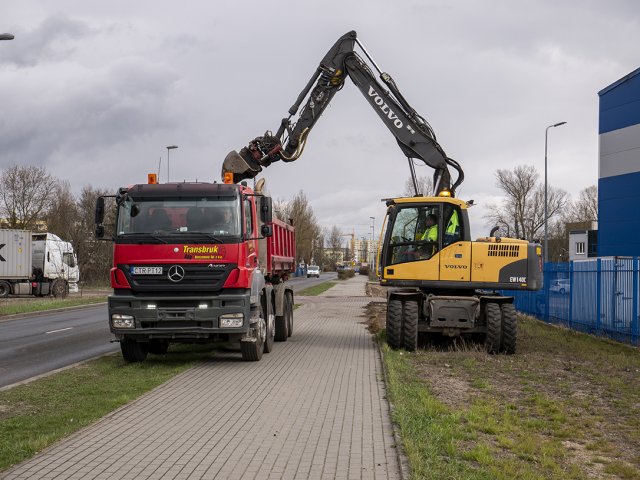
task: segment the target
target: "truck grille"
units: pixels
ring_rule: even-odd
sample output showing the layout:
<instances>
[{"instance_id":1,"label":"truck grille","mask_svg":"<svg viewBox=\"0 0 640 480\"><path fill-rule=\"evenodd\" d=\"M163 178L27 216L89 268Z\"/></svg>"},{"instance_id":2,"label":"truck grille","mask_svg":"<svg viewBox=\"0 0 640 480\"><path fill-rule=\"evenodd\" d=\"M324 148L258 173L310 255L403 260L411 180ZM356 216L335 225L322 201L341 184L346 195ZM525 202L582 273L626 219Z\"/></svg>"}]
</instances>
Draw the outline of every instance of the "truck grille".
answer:
<instances>
[{"instance_id":1,"label":"truck grille","mask_svg":"<svg viewBox=\"0 0 640 480\"><path fill-rule=\"evenodd\" d=\"M501 257L519 257L520 245L499 244L495 245L489 245L488 256Z\"/></svg>"},{"instance_id":2,"label":"truck grille","mask_svg":"<svg viewBox=\"0 0 640 480\"><path fill-rule=\"evenodd\" d=\"M133 290L141 292L152 291L171 291L208 292L220 290L232 270L238 266L234 264L183 264L141 265L123 264L117 266L123 271ZM162 274L133 274L133 267L157 267L162 269ZM175 273L177 269L178 275L172 275L173 281L169 277L169 273Z\"/></svg>"}]
</instances>

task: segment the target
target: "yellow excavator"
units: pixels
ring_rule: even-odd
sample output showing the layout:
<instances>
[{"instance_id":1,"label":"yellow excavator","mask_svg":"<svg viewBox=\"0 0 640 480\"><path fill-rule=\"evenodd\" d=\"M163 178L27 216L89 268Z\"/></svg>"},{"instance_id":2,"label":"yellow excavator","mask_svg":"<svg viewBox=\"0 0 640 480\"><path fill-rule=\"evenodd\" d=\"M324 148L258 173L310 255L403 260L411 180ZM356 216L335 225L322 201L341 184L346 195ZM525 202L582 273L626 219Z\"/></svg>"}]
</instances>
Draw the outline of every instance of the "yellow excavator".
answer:
<instances>
[{"instance_id":1,"label":"yellow excavator","mask_svg":"<svg viewBox=\"0 0 640 480\"><path fill-rule=\"evenodd\" d=\"M455 191L465 178L460 164L446 155L429 124L405 100L392 77L379 69L358 38L354 30L340 37L325 56L274 135L269 131L253 140L239 152L231 151L223 162L222 175L225 181L234 183L257 176L261 170L276 161L294 162L301 156L311 130L334 96L343 87L347 76L354 83L395 138L408 162L416 196L386 199L387 211L382 230L378 266L381 285L389 287L387 297L386 338L391 347L416 350L420 337L435 335L449 336L472 335L482 338L488 352L515 354L517 339L517 319L512 297L500 294L499 290L539 290L542 285L541 245L523 240L495 236L496 228L487 237L471 240L468 211L473 202L456 199ZM434 169L434 196L423 196L426 192L418 192L414 162L416 158ZM379 82L365 56L379 74ZM450 168L458 173L453 183ZM355 52L356 44L363 53Z\"/></svg>"}]
</instances>

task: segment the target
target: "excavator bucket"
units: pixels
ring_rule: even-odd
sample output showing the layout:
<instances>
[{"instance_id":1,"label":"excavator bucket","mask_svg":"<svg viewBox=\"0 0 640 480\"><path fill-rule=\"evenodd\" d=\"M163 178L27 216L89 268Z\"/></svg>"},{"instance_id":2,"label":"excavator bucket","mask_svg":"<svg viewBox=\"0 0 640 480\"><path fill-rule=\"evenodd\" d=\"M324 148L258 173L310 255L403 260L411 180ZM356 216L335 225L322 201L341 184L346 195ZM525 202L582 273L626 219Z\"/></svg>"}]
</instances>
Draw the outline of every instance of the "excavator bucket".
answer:
<instances>
[{"instance_id":1,"label":"excavator bucket","mask_svg":"<svg viewBox=\"0 0 640 480\"><path fill-rule=\"evenodd\" d=\"M227 154L223 163L221 175L222 179L224 180L225 173L229 172L233 173L233 179L234 183L237 183L244 179L253 178L263 169L254 162L249 162L234 150Z\"/></svg>"}]
</instances>

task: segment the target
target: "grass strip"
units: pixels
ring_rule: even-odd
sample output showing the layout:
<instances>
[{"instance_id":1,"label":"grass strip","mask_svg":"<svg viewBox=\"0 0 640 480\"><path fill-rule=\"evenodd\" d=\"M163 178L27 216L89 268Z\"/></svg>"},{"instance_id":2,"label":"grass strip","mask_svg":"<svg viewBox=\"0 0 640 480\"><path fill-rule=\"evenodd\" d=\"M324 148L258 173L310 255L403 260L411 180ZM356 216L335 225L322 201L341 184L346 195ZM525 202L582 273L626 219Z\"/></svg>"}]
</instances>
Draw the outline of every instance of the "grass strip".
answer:
<instances>
[{"instance_id":1,"label":"grass strip","mask_svg":"<svg viewBox=\"0 0 640 480\"><path fill-rule=\"evenodd\" d=\"M336 282L327 281L329 282L324 282L313 286L296 293L296 295L307 296L316 296L326 291L335 285L336 285Z\"/></svg>"},{"instance_id":2,"label":"grass strip","mask_svg":"<svg viewBox=\"0 0 640 480\"><path fill-rule=\"evenodd\" d=\"M640 432L640 378L640 352L632 347L546 324L526 317L519 317L519 352L513 356L487 355L479 345L432 345L412 353L391 350L386 344L382 345L389 397L394 407L393 420L398 426L414 478L498 479L529 478L563 479L608 478L640 479ZM384 332L377 336L384 343Z\"/></svg>"},{"instance_id":3,"label":"grass strip","mask_svg":"<svg viewBox=\"0 0 640 480\"><path fill-rule=\"evenodd\" d=\"M93 296L89 297L78 297L61 299L51 298L32 300L28 300L13 302L4 302L0 301L0 317L8 315L36 312L68 307L93 304L106 302L106 296Z\"/></svg>"},{"instance_id":4,"label":"grass strip","mask_svg":"<svg viewBox=\"0 0 640 480\"><path fill-rule=\"evenodd\" d=\"M180 345L172 347L166 355L160 356L150 355L144 363L127 364L119 354L102 357L78 366L5 391L0 391L0 471L31 457L44 448L94 422L106 414L128 403L152 389L164 383L174 376L210 356L214 349L211 345Z\"/></svg>"}]
</instances>

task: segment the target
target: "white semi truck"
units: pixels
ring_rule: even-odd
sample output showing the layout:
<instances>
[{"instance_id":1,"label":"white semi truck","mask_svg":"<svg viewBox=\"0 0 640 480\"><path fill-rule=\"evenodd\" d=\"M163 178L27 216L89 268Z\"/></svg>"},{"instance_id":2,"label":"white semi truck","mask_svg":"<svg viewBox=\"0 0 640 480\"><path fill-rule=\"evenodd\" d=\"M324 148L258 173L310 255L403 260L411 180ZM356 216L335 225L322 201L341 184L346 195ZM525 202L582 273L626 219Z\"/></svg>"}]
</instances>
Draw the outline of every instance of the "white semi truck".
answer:
<instances>
[{"instance_id":1,"label":"white semi truck","mask_svg":"<svg viewBox=\"0 0 640 480\"><path fill-rule=\"evenodd\" d=\"M0 229L0 298L6 297L10 295L33 295L38 296L53 295L57 297L65 296L69 292L78 292L79 270L75 253L71 244L50 233L33 233L27 230Z\"/></svg>"}]
</instances>

